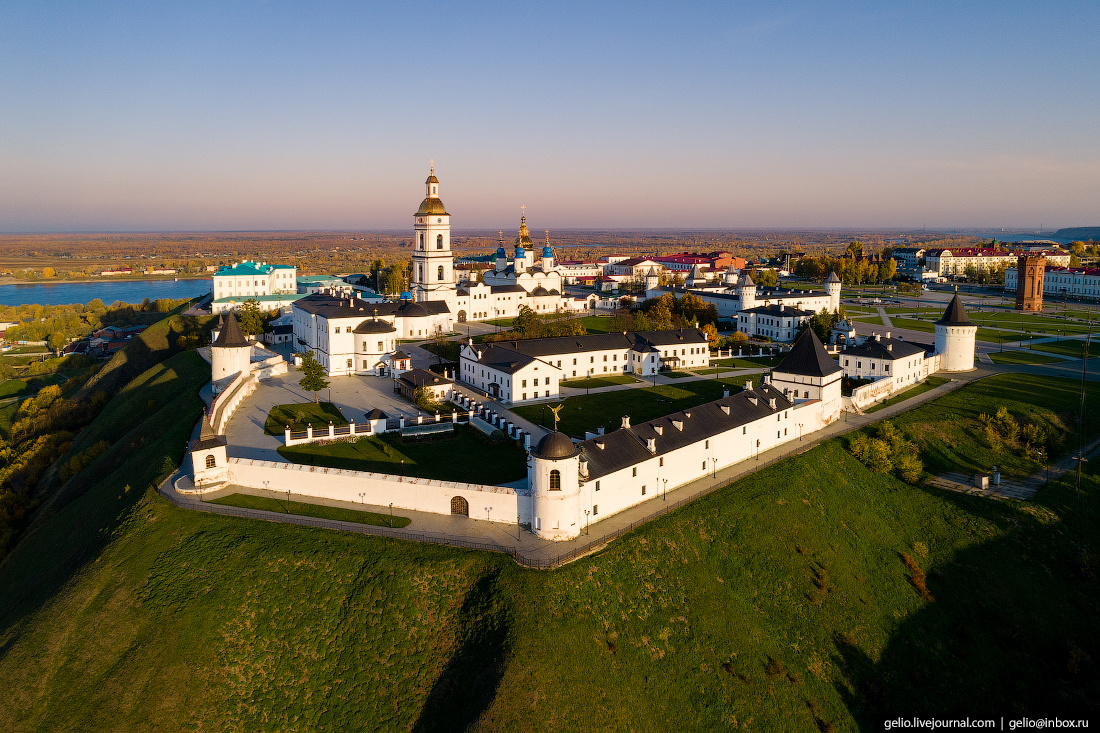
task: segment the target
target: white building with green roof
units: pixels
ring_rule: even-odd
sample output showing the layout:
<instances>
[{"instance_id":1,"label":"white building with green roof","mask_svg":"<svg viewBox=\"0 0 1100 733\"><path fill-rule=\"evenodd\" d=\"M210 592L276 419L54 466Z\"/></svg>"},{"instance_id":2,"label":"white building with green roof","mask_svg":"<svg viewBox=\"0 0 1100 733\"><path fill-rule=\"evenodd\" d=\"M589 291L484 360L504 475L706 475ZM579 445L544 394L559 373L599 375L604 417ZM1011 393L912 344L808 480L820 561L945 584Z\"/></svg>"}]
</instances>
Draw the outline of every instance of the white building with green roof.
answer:
<instances>
[{"instance_id":1,"label":"white building with green roof","mask_svg":"<svg viewBox=\"0 0 1100 733\"><path fill-rule=\"evenodd\" d=\"M239 301L255 296L266 296L297 293L297 284L296 267L290 265L272 264L245 260L232 265L220 267L213 276L213 293L215 302L224 299L233 298Z\"/></svg>"}]
</instances>

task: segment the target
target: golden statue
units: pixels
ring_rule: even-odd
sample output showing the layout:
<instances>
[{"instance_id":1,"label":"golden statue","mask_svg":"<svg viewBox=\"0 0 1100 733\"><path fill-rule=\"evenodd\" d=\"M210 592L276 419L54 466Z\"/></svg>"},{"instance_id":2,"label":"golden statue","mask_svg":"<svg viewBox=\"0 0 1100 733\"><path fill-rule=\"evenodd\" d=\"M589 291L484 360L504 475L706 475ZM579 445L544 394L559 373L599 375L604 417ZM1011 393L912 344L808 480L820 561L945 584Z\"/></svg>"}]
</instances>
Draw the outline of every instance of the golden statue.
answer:
<instances>
[{"instance_id":1,"label":"golden statue","mask_svg":"<svg viewBox=\"0 0 1100 733\"><path fill-rule=\"evenodd\" d=\"M564 402L555 407L548 406L554 417L554 431L557 432L557 426L559 419L559 413L564 406Z\"/></svg>"}]
</instances>

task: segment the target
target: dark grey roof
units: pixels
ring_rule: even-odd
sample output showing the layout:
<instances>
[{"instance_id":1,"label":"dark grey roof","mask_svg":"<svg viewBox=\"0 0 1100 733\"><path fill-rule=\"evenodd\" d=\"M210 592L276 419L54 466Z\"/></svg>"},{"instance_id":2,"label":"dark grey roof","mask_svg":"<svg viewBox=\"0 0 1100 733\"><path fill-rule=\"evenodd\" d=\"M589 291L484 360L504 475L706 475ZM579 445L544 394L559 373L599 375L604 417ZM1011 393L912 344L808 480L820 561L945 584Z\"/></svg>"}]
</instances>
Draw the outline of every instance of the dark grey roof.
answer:
<instances>
[{"instance_id":1,"label":"dark grey roof","mask_svg":"<svg viewBox=\"0 0 1100 733\"><path fill-rule=\"evenodd\" d=\"M372 318L364 321L354 328L353 331L356 334L374 334L395 332L396 328L389 322Z\"/></svg>"},{"instance_id":2,"label":"dark grey roof","mask_svg":"<svg viewBox=\"0 0 1100 733\"><path fill-rule=\"evenodd\" d=\"M327 319L360 317L381 316L393 316L414 317L446 313L450 312L445 301L427 301L416 303L412 301L382 302L375 300L364 300L356 297L340 298L323 293L317 293L300 298L294 302L293 307L299 308Z\"/></svg>"},{"instance_id":3,"label":"dark grey roof","mask_svg":"<svg viewBox=\"0 0 1100 733\"><path fill-rule=\"evenodd\" d=\"M491 286L490 291L493 293L526 293L525 289L518 285L504 285L502 286Z\"/></svg>"},{"instance_id":4,"label":"dark grey roof","mask_svg":"<svg viewBox=\"0 0 1100 733\"><path fill-rule=\"evenodd\" d=\"M512 374L533 362L534 358L508 348L501 348L495 344L480 352L478 363L504 373Z\"/></svg>"},{"instance_id":5,"label":"dark grey roof","mask_svg":"<svg viewBox=\"0 0 1100 733\"><path fill-rule=\"evenodd\" d=\"M202 450L227 445L227 439L221 435L217 435L210 423L205 410L201 422L199 438L191 443L191 450Z\"/></svg>"},{"instance_id":6,"label":"dark grey roof","mask_svg":"<svg viewBox=\"0 0 1100 733\"><path fill-rule=\"evenodd\" d=\"M697 346L707 343L707 335L699 329L686 329L587 335L495 342L494 346L532 357L601 350L621 349L648 352L655 346Z\"/></svg>"},{"instance_id":7,"label":"dark grey roof","mask_svg":"<svg viewBox=\"0 0 1100 733\"><path fill-rule=\"evenodd\" d=\"M395 361L400 360L410 359L411 357L403 351L399 350L393 353L391 358Z\"/></svg>"},{"instance_id":8,"label":"dark grey roof","mask_svg":"<svg viewBox=\"0 0 1100 733\"><path fill-rule=\"evenodd\" d=\"M824 377L841 371L841 367L828 354L812 329L807 328L781 362L773 369L773 373L781 373L817 377Z\"/></svg>"},{"instance_id":9,"label":"dark grey roof","mask_svg":"<svg viewBox=\"0 0 1100 733\"><path fill-rule=\"evenodd\" d=\"M627 428L623 428L579 444L588 464L588 478L593 480L638 463L670 452L790 408L794 403L771 385L760 385L751 391L747 390L652 421ZM648 440L653 438L656 452L652 454L646 446ZM774 397L777 409L771 409L768 401ZM680 422L682 429L676 427L674 422ZM723 407L730 409L727 416Z\"/></svg>"},{"instance_id":10,"label":"dark grey roof","mask_svg":"<svg viewBox=\"0 0 1100 733\"><path fill-rule=\"evenodd\" d=\"M247 347L251 345L245 337L241 330L234 314L231 311L226 318L225 324L217 338L212 345L216 347L228 348Z\"/></svg>"},{"instance_id":11,"label":"dark grey roof","mask_svg":"<svg viewBox=\"0 0 1100 733\"><path fill-rule=\"evenodd\" d=\"M568 436L560 432L552 432L542 438L533 452L534 456L545 459L555 459L570 458L577 454L577 448Z\"/></svg>"},{"instance_id":12,"label":"dark grey roof","mask_svg":"<svg viewBox=\"0 0 1100 733\"><path fill-rule=\"evenodd\" d=\"M428 385L439 385L452 384L452 381L440 375L421 369L413 369L403 372L400 376L400 380L416 387Z\"/></svg>"},{"instance_id":13,"label":"dark grey roof","mask_svg":"<svg viewBox=\"0 0 1100 733\"><path fill-rule=\"evenodd\" d=\"M536 297L550 295L549 291L543 286L539 285L534 288L530 293L530 295Z\"/></svg>"},{"instance_id":14,"label":"dark grey roof","mask_svg":"<svg viewBox=\"0 0 1100 733\"><path fill-rule=\"evenodd\" d=\"M284 334L289 334L293 333L293 324L283 324L272 327L272 333L281 335Z\"/></svg>"},{"instance_id":15,"label":"dark grey roof","mask_svg":"<svg viewBox=\"0 0 1100 733\"><path fill-rule=\"evenodd\" d=\"M965 326L976 325L970 320L966 311L957 293L956 293L940 320L934 322L938 325L952 325Z\"/></svg>"},{"instance_id":16,"label":"dark grey roof","mask_svg":"<svg viewBox=\"0 0 1100 733\"><path fill-rule=\"evenodd\" d=\"M376 407L369 412L365 414L365 420L371 420L388 419L388 415Z\"/></svg>"},{"instance_id":17,"label":"dark grey roof","mask_svg":"<svg viewBox=\"0 0 1100 733\"><path fill-rule=\"evenodd\" d=\"M750 309L746 309L741 312L780 317L800 317L804 316L808 317L812 316L816 313L811 310L805 310L779 304L775 304L764 306L758 306Z\"/></svg>"},{"instance_id":18,"label":"dark grey roof","mask_svg":"<svg viewBox=\"0 0 1100 733\"><path fill-rule=\"evenodd\" d=\"M898 360L920 354L924 354L933 348L899 339L883 339L877 340L869 339L862 344L850 346L843 350L844 355L879 359Z\"/></svg>"},{"instance_id":19,"label":"dark grey roof","mask_svg":"<svg viewBox=\"0 0 1100 733\"><path fill-rule=\"evenodd\" d=\"M755 284L751 277L750 273L746 272L743 281L741 282L741 286L745 287L749 286L753 286Z\"/></svg>"},{"instance_id":20,"label":"dark grey roof","mask_svg":"<svg viewBox=\"0 0 1100 733\"><path fill-rule=\"evenodd\" d=\"M837 283L841 282L834 271L831 271L829 277L824 281L827 283Z\"/></svg>"}]
</instances>

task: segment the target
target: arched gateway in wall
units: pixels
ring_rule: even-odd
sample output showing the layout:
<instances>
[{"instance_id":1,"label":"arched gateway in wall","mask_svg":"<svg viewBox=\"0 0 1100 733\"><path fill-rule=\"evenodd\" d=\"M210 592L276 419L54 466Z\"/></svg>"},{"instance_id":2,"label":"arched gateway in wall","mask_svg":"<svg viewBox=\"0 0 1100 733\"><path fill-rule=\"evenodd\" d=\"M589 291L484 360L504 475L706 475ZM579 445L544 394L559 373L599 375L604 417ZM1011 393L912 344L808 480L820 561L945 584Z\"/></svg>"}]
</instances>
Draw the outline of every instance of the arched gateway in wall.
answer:
<instances>
[{"instance_id":1,"label":"arched gateway in wall","mask_svg":"<svg viewBox=\"0 0 1100 733\"><path fill-rule=\"evenodd\" d=\"M469 516L469 509L467 500L460 496L456 496L451 499L451 515Z\"/></svg>"},{"instance_id":2,"label":"arched gateway in wall","mask_svg":"<svg viewBox=\"0 0 1100 733\"><path fill-rule=\"evenodd\" d=\"M459 310L457 316L458 322L462 323L467 321L467 315L465 310Z\"/></svg>"}]
</instances>

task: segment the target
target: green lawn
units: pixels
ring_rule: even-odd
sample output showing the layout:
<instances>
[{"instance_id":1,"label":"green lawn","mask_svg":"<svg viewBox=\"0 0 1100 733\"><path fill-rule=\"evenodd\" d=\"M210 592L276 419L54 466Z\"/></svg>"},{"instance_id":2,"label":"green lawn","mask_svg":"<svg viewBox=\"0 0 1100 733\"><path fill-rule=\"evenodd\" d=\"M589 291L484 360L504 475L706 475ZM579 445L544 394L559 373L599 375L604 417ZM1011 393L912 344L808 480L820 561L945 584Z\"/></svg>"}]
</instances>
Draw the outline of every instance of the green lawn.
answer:
<instances>
[{"instance_id":1,"label":"green lawn","mask_svg":"<svg viewBox=\"0 0 1100 733\"><path fill-rule=\"evenodd\" d=\"M560 413L559 429L570 435L580 437L587 431L595 433L600 425L609 431L620 428L622 416L630 416L633 425L721 398L724 390L739 391L747 380L759 381L757 374L719 379L696 380L677 384L576 396L563 400L565 407ZM532 422L545 427L553 426L553 417L547 405L526 405L512 408L514 412Z\"/></svg>"},{"instance_id":2,"label":"green lawn","mask_svg":"<svg viewBox=\"0 0 1100 733\"><path fill-rule=\"evenodd\" d=\"M311 503L251 495L237 493L211 500L209 503L297 515L331 520L400 528L408 526L411 522L409 518L395 515L383 514Z\"/></svg>"},{"instance_id":3,"label":"green lawn","mask_svg":"<svg viewBox=\"0 0 1100 733\"><path fill-rule=\"evenodd\" d=\"M641 380L628 375L613 375L605 377L583 378L568 380L564 380L559 384L564 387L575 388L594 388L637 383Z\"/></svg>"},{"instance_id":4,"label":"green lawn","mask_svg":"<svg viewBox=\"0 0 1100 733\"><path fill-rule=\"evenodd\" d=\"M1084 356L1085 350L1085 339L1077 340L1064 340L1052 342L1037 343L1033 345L1035 349L1047 352L1064 355L1068 357L1080 359ZM1089 344L1088 353L1089 357L1100 356L1100 337L1091 340Z\"/></svg>"},{"instance_id":5,"label":"green lawn","mask_svg":"<svg viewBox=\"0 0 1100 733\"><path fill-rule=\"evenodd\" d=\"M881 730L883 719L929 712L948 718L1014 716L1088 716L1100 657L1095 608L1100 586L1095 567L1100 489L1092 464L1087 464L1079 495L1069 479L1047 486L1030 502L997 501L908 485L860 465L838 438L746 478L631 532L592 555L554 571L527 571L502 555L176 509L148 487L169 448L177 459L191 424L181 420L128 456L126 463L26 539L0 571L0 677L6 685L0 727L4 731L288 730L719 731L746 728L767 732ZM1047 379L1021 384L997 376L907 413L902 427L930 451L925 464L938 465L941 438L985 467L994 456L970 451L974 413L1003 401L1015 412L1071 409L1078 384ZM926 575L930 599L916 592L902 552ZM189 418L197 419L202 404L190 390Z\"/></svg>"},{"instance_id":6,"label":"green lawn","mask_svg":"<svg viewBox=\"0 0 1100 733\"><path fill-rule=\"evenodd\" d=\"M873 316L869 315L860 315L849 318L852 321L882 325L882 320L880 316L876 315Z\"/></svg>"},{"instance_id":7,"label":"green lawn","mask_svg":"<svg viewBox=\"0 0 1100 733\"><path fill-rule=\"evenodd\" d=\"M346 426L348 422L333 403L327 402L318 403L296 403L276 405L271 410L265 423L265 432L270 435L283 436L288 423L292 431L306 430L308 424L312 424L315 430L322 428L326 429L330 421L336 426Z\"/></svg>"},{"instance_id":8,"label":"green lawn","mask_svg":"<svg viewBox=\"0 0 1100 733\"><path fill-rule=\"evenodd\" d=\"M682 371L665 371L660 373L660 377L661 376L667 377L673 379L681 379L696 376L690 372Z\"/></svg>"},{"instance_id":9,"label":"green lawn","mask_svg":"<svg viewBox=\"0 0 1100 733\"><path fill-rule=\"evenodd\" d=\"M718 359L712 359L711 363L723 366L738 368L764 368L777 366L785 356L777 355L775 356L749 357L737 357Z\"/></svg>"},{"instance_id":10,"label":"green lawn","mask_svg":"<svg viewBox=\"0 0 1100 733\"><path fill-rule=\"evenodd\" d=\"M581 317L581 324L585 327L589 334L601 334L608 333L612 326L612 317L604 315L594 315Z\"/></svg>"},{"instance_id":11,"label":"green lawn","mask_svg":"<svg viewBox=\"0 0 1100 733\"><path fill-rule=\"evenodd\" d=\"M0 383L0 399L18 396L21 396L28 392L28 386L25 381L16 379L10 379Z\"/></svg>"},{"instance_id":12,"label":"green lawn","mask_svg":"<svg viewBox=\"0 0 1100 733\"><path fill-rule=\"evenodd\" d=\"M1060 362L1064 360L1056 357L1030 351L1006 351L1002 352L993 352L989 354L991 360L997 364L1044 364Z\"/></svg>"},{"instance_id":13,"label":"green lawn","mask_svg":"<svg viewBox=\"0 0 1100 733\"><path fill-rule=\"evenodd\" d=\"M1027 333L978 327L976 334L977 340L995 343L1025 340L1029 338L1038 338L1040 334L1034 333L1029 336ZM931 333L935 332L934 320L938 320L938 316L936 319L922 320L899 318L891 318L894 327L915 330Z\"/></svg>"},{"instance_id":14,"label":"green lawn","mask_svg":"<svg viewBox=\"0 0 1100 733\"><path fill-rule=\"evenodd\" d=\"M277 448L281 456L295 463L353 470L491 485L510 482L526 477L526 452L512 440L492 444L473 428L459 426L455 434L439 438L393 440L368 437L324 444L308 444Z\"/></svg>"},{"instance_id":15,"label":"green lawn","mask_svg":"<svg viewBox=\"0 0 1100 733\"><path fill-rule=\"evenodd\" d=\"M872 413L882 409L924 393L949 382L951 379L939 377L931 376L926 378L923 382L908 389L894 396L863 410L864 413Z\"/></svg>"}]
</instances>

